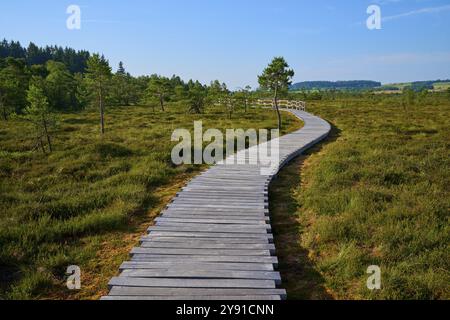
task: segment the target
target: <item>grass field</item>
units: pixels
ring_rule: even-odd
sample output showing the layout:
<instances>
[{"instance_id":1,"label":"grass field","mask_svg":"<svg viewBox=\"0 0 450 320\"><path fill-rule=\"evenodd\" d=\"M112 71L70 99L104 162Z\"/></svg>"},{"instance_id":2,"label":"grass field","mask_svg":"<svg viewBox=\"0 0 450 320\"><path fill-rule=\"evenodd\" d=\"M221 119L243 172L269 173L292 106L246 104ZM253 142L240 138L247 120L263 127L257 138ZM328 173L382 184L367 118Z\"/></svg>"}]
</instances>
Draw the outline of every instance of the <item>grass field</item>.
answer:
<instances>
[{"instance_id":1,"label":"grass field","mask_svg":"<svg viewBox=\"0 0 450 320\"><path fill-rule=\"evenodd\" d=\"M382 86L382 88L385 87L395 87L399 89L400 90L402 90L406 87L411 85L411 83L394 83L390 84L386 84Z\"/></svg>"},{"instance_id":2,"label":"grass field","mask_svg":"<svg viewBox=\"0 0 450 320\"><path fill-rule=\"evenodd\" d=\"M450 87L450 82L443 82L441 83L435 83L434 85L434 89L437 91L444 91L449 89Z\"/></svg>"},{"instance_id":3,"label":"grass field","mask_svg":"<svg viewBox=\"0 0 450 320\"><path fill-rule=\"evenodd\" d=\"M203 120L204 128L276 128L276 114L269 110L251 110L247 113L236 112L231 121L223 111L211 110L203 115L188 115L171 107L166 113L152 113L149 107L125 107L108 109L106 116L107 134L100 138L97 110L60 115L58 131L54 133L54 153L45 155L30 151L33 144L33 134L28 124L18 121L0 122L0 278L1 288L0 297L12 299L48 298L63 299L95 299L106 293L108 280L116 274L121 263L157 214L186 181L200 170L200 166L183 166L175 167L171 164L170 153L174 143L170 142L171 132L177 128L193 129L193 120ZM82 291L70 291L65 288L66 268L70 265L79 265L82 272ZM302 124L291 115L285 115L285 129L292 132Z\"/></svg>"},{"instance_id":4,"label":"grass field","mask_svg":"<svg viewBox=\"0 0 450 320\"><path fill-rule=\"evenodd\" d=\"M381 88L385 87L389 88L394 87L398 88L398 91L388 90L380 91L380 93L398 93L406 88L406 87L411 86L411 83L394 83L392 84L386 84L381 87ZM432 91L439 92L446 91L450 86L450 82L437 82L433 84L434 88L434 90Z\"/></svg>"},{"instance_id":5,"label":"grass field","mask_svg":"<svg viewBox=\"0 0 450 320\"><path fill-rule=\"evenodd\" d=\"M450 102L442 96L428 96L422 105L408 106L405 110L401 107L400 96L377 96L370 99L354 99L313 102L308 109L332 123L334 128L328 141L310 151L307 156L299 159L284 170L271 189L273 223L282 276L290 298L379 299L450 299L450 263ZM367 277L366 270L369 265L379 265L382 271L382 290L370 292L366 286Z\"/></svg>"}]
</instances>

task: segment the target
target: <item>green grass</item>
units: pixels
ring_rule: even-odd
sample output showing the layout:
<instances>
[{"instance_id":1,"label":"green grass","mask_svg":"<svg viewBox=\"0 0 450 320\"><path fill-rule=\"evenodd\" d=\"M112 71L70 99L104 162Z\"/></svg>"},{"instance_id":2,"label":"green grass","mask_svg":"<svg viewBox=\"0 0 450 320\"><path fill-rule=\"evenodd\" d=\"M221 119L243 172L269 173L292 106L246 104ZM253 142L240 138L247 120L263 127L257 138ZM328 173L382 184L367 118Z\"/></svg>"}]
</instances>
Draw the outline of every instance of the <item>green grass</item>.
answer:
<instances>
[{"instance_id":1,"label":"green grass","mask_svg":"<svg viewBox=\"0 0 450 320\"><path fill-rule=\"evenodd\" d=\"M397 91L386 90L386 92L394 93L398 93L406 88L406 87L411 86L412 83L395 83L391 84L386 84L381 87L382 88L386 88L397 87L399 91ZM433 84L434 88L434 91L439 92L441 92L447 90L449 87L450 89L450 82L438 82Z\"/></svg>"},{"instance_id":2,"label":"green grass","mask_svg":"<svg viewBox=\"0 0 450 320\"><path fill-rule=\"evenodd\" d=\"M450 82L443 82L441 83L435 83L434 85L434 89L437 91L445 91L449 89L450 87Z\"/></svg>"},{"instance_id":3,"label":"green grass","mask_svg":"<svg viewBox=\"0 0 450 320\"><path fill-rule=\"evenodd\" d=\"M386 84L382 86L382 88L385 87L395 87L399 89L400 90L402 90L406 87L411 85L411 83L394 83L390 84Z\"/></svg>"},{"instance_id":4,"label":"green grass","mask_svg":"<svg viewBox=\"0 0 450 320\"><path fill-rule=\"evenodd\" d=\"M116 273L121 262L156 214L185 181L202 167L185 165L176 167L171 164L170 153L175 143L170 142L171 132L177 128L193 129L193 120L203 120L204 128L275 128L277 123L275 113L269 110L250 110L247 114L236 112L231 121L223 111L211 110L203 115L187 115L180 110L168 107L170 111L153 113L150 108L139 107L108 108L106 115L106 134L102 138L99 133L99 118L96 110L60 115L58 131L54 133L54 153L45 155L31 151L33 144L32 128L27 124L18 120L0 123L0 289L0 297L12 299L53 298L77 299L82 298L96 298L105 293L108 279ZM65 290L65 269L70 265L80 265L82 272L82 290L78 292ZM293 117L285 115L285 129L291 131L298 128L300 122Z\"/></svg>"},{"instance_id":5,"label":"green grass","mask_svg":"<svg viewBox=\"0 0 450 320\"><path fill-rule=\"evenodd\" d=\"M270 202L271 224L273 229L277 255L279 262L279 269L282 279L282 287L286 289L290 300L308 300L329 299L331 298L325 287L325 282L323 278L308 255L308 251L300 244L299 234L306 230L305 226L301 224L299 218L297 197L299 189L298 187L301 183L300 169L304 162L305 157L301 156L284 168L270 186Z\"/></svg>"},{"instance_id":6,"label":"green grass","mask_svg":"<svg viewBox=\"0 0 450 320\"><path fill-rule=\"evenodd\" d=\"M332 123L334 127L332 135L328 141L312 150L306 161L291 165L286 170L297 177L282 177L272 194L273 201L287 203L286 208L274 210L275 238L286 239L277 245L280 252L280 267L290 296L296 298L313 298L327 293L337 299L449 299L450 265L450 151L450 102L440 95L428 96L420 105L408 106L405 111L401 105L401 97L389 96L376 96L370 99L355 99L313 102L309 105L309 110ZM367 275L366 270L369 265L380 265L382 272L382 289L378 291L369 291L366 286ZM312 296L308 286L320 294ZM296 259L288 257L297 251Z\"/></svg>"}]
</instances>

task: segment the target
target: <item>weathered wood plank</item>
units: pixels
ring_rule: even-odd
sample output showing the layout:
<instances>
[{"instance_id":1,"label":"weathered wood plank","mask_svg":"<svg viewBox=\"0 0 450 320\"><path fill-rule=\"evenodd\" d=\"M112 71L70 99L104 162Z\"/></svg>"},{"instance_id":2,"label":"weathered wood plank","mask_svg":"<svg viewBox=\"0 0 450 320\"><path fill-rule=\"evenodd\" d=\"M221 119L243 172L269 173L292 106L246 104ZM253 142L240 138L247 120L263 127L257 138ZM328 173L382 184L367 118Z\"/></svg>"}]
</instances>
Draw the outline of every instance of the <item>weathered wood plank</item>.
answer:
<instances>
[{"instance_id":1,"label":"weathered wood plank","mask_svg":"<svg viewBox=\"0 0 450 320\"><path fill-rule=\"evenodd\" d=\"M197 213L202 214L206 213L211 214L217 214L243 216L255 216L268 215L269 212L268 209L257 209L249 208L245 209L227 208L214 208L208 207L210 208L202 207L177 207L174 206L166 208L165 212L183 212L187 214L195 214Z\"/></svg>"},{"instance_id":2,"label":"weathered wood plank","mask_svg":"<svg viewBox=\"0 0 450 320\"><path fill-rule=\"evenodd\" d=\"M115 296L111 295L100 298L104 301L127 301L125 300L134 301L159 301L163 300L176 301L187 301L191 300L206 301L210 300L213 301L223 301L227 300L242 301L259 301L264 300L269 301L273 301L282 300L281 296L277 295L263 295L259 296L255 295L241 296L225 296L221 295L215 296L182 296L178 295L166 296Z\"/></svg>"},{"instance_id":3,"label":"weathered wood plank","mask_svg":"<svg viewBox=\"0 0 450 320\"><path fill-rule=\"evenodd\" d=\"M272 289L276 288L275 281L271 280L259 280L237 279L239 280L231 279L184 279L150 278L117 277L113 277L109 283L109 286L123 286L146 287L158 287L181 288L265 288Z\"/></svg>"},{"instance_id":4,"label":"weathered wood plank","mask_svg":"<svg viewBox=\"0 0 450 320\"><path fill-rule=\"evenodd\" d=\"M275 268L278 266L278 259L274 256L226 256L212 255L208 256L204 255L163 255L137 254L133 254L131 258L132 261L138 261L161 262L175 261L196 262L216 262L239 263L254 263L273 264Z\"/></svg>"},{"instance_id":5,"label":"weathered wood plank","mask_svg":"<svg viewBox=\"0 0 450 320\"><path fill-rule=\"evenodd\" d=\"M209 256L213 255L228 256L270 256L270 250L253 250L235 249L237 250L229 249L207 249L203 248L199 249L191 249L157 248L138 247L132 249L131 254L144 254L167 255L204 255Z\"/></svg>"},{"instance_id":6,"label":"weathered wood plank","mask_svg":"<svg viewBox=\"0 0 450 320\"><path fill-rule=\"evenodd\" d=\"M165 242L150 241L141 243L141 248L167 248L190 249L230 249L235 250L239 249L244 250L270 250L271 252L275 250L275 246L272 244L246 244L238 243L232 244L228 243L224 243L198 242Z\"/></svg>"},{"instance_id":7,"label":"weathered wood plank","mask_svg":"<svg viewBox=\"0 0 450 320\"><path fill-rule=\"evenodd\" d=\"M174 227L195 228L199 228L206 231L213 230L240 230L244 232L249 231L253 231L257 230L259 232L265 233L269 232L270 234L271 226L266 223L248 223L244 224L240 223L232 223L234 224L226 223L208 223L204 222L202 223L194 221L186 221L180 222L170 219L165 221L161 220L156 221L154 226L161 227ZM224 231L222 232L228 232Z\"/></svg>"},{"instance_id":8,"label":"weathered wood plank","mask_svg":"<svg viewBox=\"0 0 450 320\"><path fill-rule=\"evenodd\" d=\"M152 242L159 242L182 243L191 243L195 244L200 243L206 243L217 244L215 243L224 244L271 244L269 239L242 238L203 238L181 237L170 237L152 236L152 233L147 236L140 238L141 243Z\"/></svg>"},{"instance_id":9,"label":"weathered wood plank","mask_svg":"<svg viewBox=\"0 0 450 320\"><path fill-rule=\"evenodd\" d=\"M273 280L277 285L281 284L281 278L279 272L255 271L246 271L224 270L198 269L193 270L189 269L184 270L178 269L124 269L120 275L125 277L148 278L158 278L201 279L245 279L268 280Z\"/></svg>"},{"instance_id":10,"label":"weathered wood plank","mask_svg":"<svg viewBox=\"0 0 450 320\"><path fill-rule=\"evenodd\" d=\"M216 224L237 225L267 225L267 219L250 220L236 219L208 219L205 217L204 219L200 218L190 218L192 219L181 218L182 217L180 214L180 218L171 217L164 217L164 216L155 219L156 222L179 223L183 223L183 224L187 223L210 224ZM266 226L269 228L271 226Z\"/></svg>"},{"instance_id":11,"label":"weathered wood plank","mask_svg":"<svg viewBox=\"0 0 450 320\"><path fill-rule=\"evenodd\" d=\"M271 242L273 242L273 235L269 234L237 233L222 233L218 232L214 233L202 232L187 232L179 231L181 232L171 231L156 231L152 230L149 234L153 236L161 236L178 237L201 238L235 238L233 239L242 238L263 239L267 239Z\"/></svg>"},{"instance_id":12,"label":"weathered wood plank","mask_svg":"<svg viewBox=\"0 0 450 320\"><path fill-rule=\"evenodd\" d=\"M250 236L251 235L267 235L268 230L265 228L249 228L246 230L237 226L235 228L233 227L219 226L211 227L199 225L197 226L174 226L156 225L148 228L148 232L157 232L161 231L176 232L196 232L211 233L234 234L238 234Z\"/></svg>"},{"instance_id":13,"label":"weathered wood plank","mask_svg":"<svg viewBox=\"0 0 450 320\"><path fill-rule=\"evenodd\" d=\"M166 288L144 287L116 286L113 286L109 294L112 296L166 296L170 297L178 295L182 296L197 297L212 296L233 297L238 296L242 297L255 295L260 296L274 295L284 298L287 292L283 289L246 289L242 288L238 289L220 288L222 289L206 288Z\"/></svg>"},{"instance_id":14,"label":"weathered wood plank","mask_svg":"<svg viewBox=\"0 0 450 320\"><path fill-rule=\"evenodd\" d=\"M170 231L193 232L210 232L233 233L246 233L246 232L254 234L266 234L271 231L271 226L260 225L262 226L252 225L244 225L246 226L236 225L231 226L229 225L218 224L178 223L162 222L148 228L148 231Z\"/></svg>"},{"instance_id":15,"label":"weathered wood plank","mask_svg":"<svg viewBox=\"0 0 450 320\"><path fill-rule=\"evenodd\" d=\"M183 270L188 269L213 270L230 270L253 271L274 271L272 264L254 263L223 263L213 262L215 263L199 262L174 261L170 262L150 262L128 261L121 264L120 270L127 269L170 269L174 270L181 269Z\"/></svg>"},{"instance_id":16,"label":"weathered wood plank","mask_svg":"<svg viewBox=\"0 0 450 320\"><path fill-rule=\"evenodd\" d=\"M232 209L217 211L218 210L213 210L197 208L196 210L191 209L172 208L165 210L163 215L167 214L186 215L190 215L209 216L215 218L219 217L237 219L263 219L268 216L269 212L265 210L260 210L253 212L246 212L238 210L230 210Z\"/></svg>"}]
</instances>

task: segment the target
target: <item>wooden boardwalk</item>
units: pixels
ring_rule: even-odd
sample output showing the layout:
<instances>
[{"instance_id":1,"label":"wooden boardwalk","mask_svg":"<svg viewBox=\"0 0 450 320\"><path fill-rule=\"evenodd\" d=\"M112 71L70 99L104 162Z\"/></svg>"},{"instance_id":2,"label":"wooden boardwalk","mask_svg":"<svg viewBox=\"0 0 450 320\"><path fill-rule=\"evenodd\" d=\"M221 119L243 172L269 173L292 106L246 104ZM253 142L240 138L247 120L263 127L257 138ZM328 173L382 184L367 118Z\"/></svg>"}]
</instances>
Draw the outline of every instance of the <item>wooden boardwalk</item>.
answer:
<instances>
[{"instance_id":1,"label":"wooden boardwalk","mask_svg":"<svg viewBox=\"0 0 450 320\"><path fill-rule=\"evenodd\" d=\"M148 229L148 234L142 237L140 246L131 251L131 260L123 263L120 269L120 275L111 279L109 295L102 298L104 300L278 300L286 298L286 290L280 289L281 279L280 274L276 270L278 261L275 252L271 230L268 206L268 186L281 167L307 149L326 137L331 129L327 122L306 112L297 110L288 110L304 121L305 125L301 130L279 138L280 163L272 172L262 175L260 165L241 164L217 164L192 180L173 200L156 220L156 224ZM241 151L241 156L245 156L245 151Z\"/></svg>"}]
</instances>

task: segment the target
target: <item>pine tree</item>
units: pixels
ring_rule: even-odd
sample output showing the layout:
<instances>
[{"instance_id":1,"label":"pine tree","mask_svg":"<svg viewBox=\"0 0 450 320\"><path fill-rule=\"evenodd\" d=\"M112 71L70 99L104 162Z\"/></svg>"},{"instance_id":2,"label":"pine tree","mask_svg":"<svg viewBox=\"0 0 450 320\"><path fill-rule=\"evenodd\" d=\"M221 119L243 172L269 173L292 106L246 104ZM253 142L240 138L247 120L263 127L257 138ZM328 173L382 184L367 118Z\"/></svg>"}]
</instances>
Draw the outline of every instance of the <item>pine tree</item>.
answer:
<instances>
[{"instance_id":1,"label":"pine tree","mask_svg":"<svg viewBox=\"0 0 450 320\"><path fill-rule=\"evenodd\" d=\"M37 145L41 147L42 151L46 153L44 139L51 153L53 150L50 133L50 131L56 124L55 118L50 106L47 98L42 87L42 79L35 79L30 85L29 89L27 92L27 100L29 104L25 110L26 118L34 124L36 135Z\"/></svg>"},{"instance_id":2,"label":"pine tree","mask_svg":"<svg viewBox=\"0 0 450 320\"><path fill-rule=\"evenodd\" d=\"M160 105L161 110L164 112L165 110L164 105L165 107L165 103L172 93L172 88L170 84L170 80L168 78L156 76L152 76L152 77L149 82L147 90L147 93L149 97L157 99Z\"/></svg>"},{"instance_id":3,"label":"pine tree","mask_svg":"<svg viewBox=\"0 0 450 320\"><path fill-rule=\"evenodd\" d=\"M104 57L97 54L92 55L87 62L87 68L86 77L89 88L91 89L98 104L100 113L100 119L101 133L104 134L105 132L105 123L104 119L105 105L105 100L108 92L108 88L110 83L111 77L111 68L108 61Z\"/></svg>"},{"instance_id":4,"label":"pine tree","mask_svg":"<svg viewBox=\"0 0 450 320\"><path fill-rule=\"evenodd\" d=\"M120 60L119 65L117 72L118 75L126 75L126 73L122 60L121 62Z\"/></svg>"},{"instance_id":5,"label":"pine tree","mask_svg":"<svg viewBox=\"0 0 450 320\"><path fill-rule=\"evenodd\" d=\"M81 110L88 106L90 99L90 95L88 83L81 73L76 73L74 76L75 85L76 87L75 91L76 109Z\"/></svg>"},{"instance_id":6,"label":"pine tree","mask_svg":"<svg viewBox=\"0 0 450 320\"><path fill-rule=\"evenodd\" d=\"M136 91L137 89L133 80L134 80L129 73L127 73L124 67L123 62L120 62L118 69L112 80L112 87L111 94L109 98L110 103L114 105L122 105L128 106L133 101L135 102L137 94Z\"/></svg>"},{"instance_id":7,"label":"pine tree","mask_svg":"<svg viewBox=\"0 0 450 320\"><path fill-rule=\"evenodd\" d=\"M189 86L186 98L186 102L188 106L188 112L190 113L199 114L203 113L206 106L210 104L214 101L208 94L208 92L205 87L201 85L198 81L194 83L195 82L191 81Z\"/></svg>"},{"instance_id":8,"label":"pine tree","mask_svg":"<svg viewBox=\"0 0 450 320\"><path fill-rule=\"evenodd\" d=\"M46 78L46 92L52 109L63 110L67 110L76 107L76 84L73 75L69 71L64 63L51 60L46 63L46 67L48 74Z\"/></svg>"},{"instance_id":9,"label":"pine tree","mask_svg":"<svg viewBox=\"0 0 450 320\"><path fill-rule=\"evenodd\" d=\"M28 88L29 78L29 73L23 59L17 59L10 57L6 58L4 63L5 67L0 70L0 80L1 102L3 105L3 117L11 112L15 112L20 113L26 105L26 92Z\"/></svg>"},{"instance_id":10,"label":"pine tree","mask_svg":"<svg viewBox=\"0 0 450 320\"><path fill-rule=\"evenodd\" d=\"M18 79L16 79L4 69L0 71L0 107L3 120L8 120L8 117L13 110L12 104L12 100L11 98L19 87Z\"/></svg>"},{"instance_id":11,"label":"pine tree","mask_svg":"<svg viewBox=\"0 0 450 320\"><path fill-rule=\"evenodd\" d=\"M244 110L246 114L248 109L248 108L252 102L251 96L251 92L252 88L250 86L246 86L246 87L242 89L235 93L235 98L244 106Z\"/></svg>"},{"instance_id":12,"label":"pine tree","mask_svg":"<svg viewBox=\"0 0 450 320\"><path fill-rule=\"evenodd\" d=\"M274 106L276 110L278 118L278 129L281 130L282 123L281 120L281 115L278 104L278 99L280 92L287 91L292 82L291 80L294 76L294 72L289 66L283 57L275 57L272 61L264 71L262 75L257 78L262 89L266 89L274 93Z\"/></svg>"}]
</instances>

